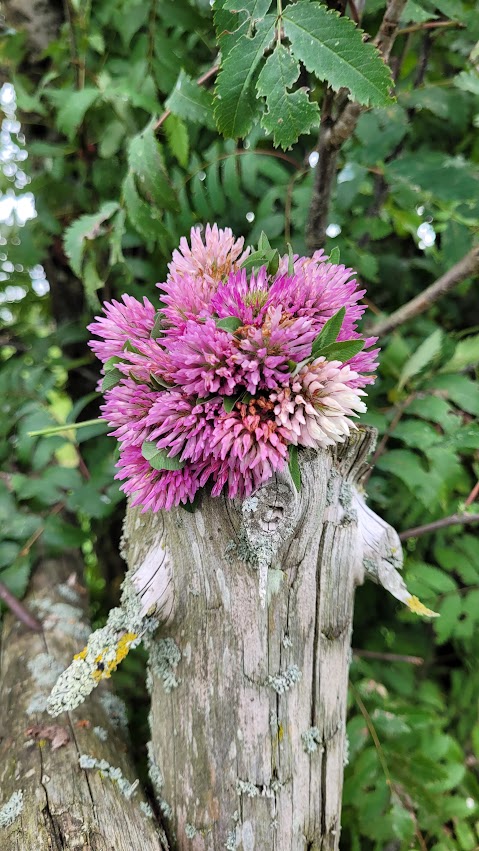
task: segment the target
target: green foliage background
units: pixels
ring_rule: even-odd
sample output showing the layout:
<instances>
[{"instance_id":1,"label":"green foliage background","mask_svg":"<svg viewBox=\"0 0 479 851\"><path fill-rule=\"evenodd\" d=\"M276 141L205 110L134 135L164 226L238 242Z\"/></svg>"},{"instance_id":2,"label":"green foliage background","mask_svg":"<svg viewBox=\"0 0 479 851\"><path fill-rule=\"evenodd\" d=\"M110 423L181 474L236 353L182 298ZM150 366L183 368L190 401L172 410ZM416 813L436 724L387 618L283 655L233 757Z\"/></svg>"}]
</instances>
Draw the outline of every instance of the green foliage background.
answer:
<instances>
[{"instance_id":1,"label":"green foliage background","mask_svg":"<svg viewBox=\"0 0 479 851\"><path fill-rule=\"evenodd\" d=\"M391 312L445 272L471 248L479 222L479 17L474 0L408 0L392 57L397 99L388 97L388 75L370 45L364 45L349 19L336 40L338 17L315 2L285 5L282 18L288 46L269 47L275 36L275 14L266 1L216 2L213 10L202 0L99 0L94 4L74 2L58 37L33 63L24 33L11 29L2 38L0 65L15 88L22 131L11 130L21 151L26 133L28 188L35 196L37 217L21 228L13 215L1 241L0 498L0 579L21 597L40 546L52 553L73 547L83 548L97 621L115 596L121 570L115 555L124 504L114 480L115 446L101 424L47 438L27 436L34 429L98 415L98 367L86 346L85 326L102 301L126 292L153 297L174 247L194 223L217 222L254 242L264 230L274 247L306 253L305 230L313 184L309 157L315 149L326 77L335 88L346 85L361 103L371 103L340 153L340 169L330 211L327 251L339 247L342 261L356 268L374 312ZM350 697L349 758L346 775L341 846L344 851L422 849L470 851L479 847L479 631L479 545L474 531L455 526L407 542L405 573L411 591L442 616L432 623L420 621L371 584L358 591ZM370 394L367 421L379 429L381 450L368 486L371 505L400 531L461 511L479 476L479 392L475 381L479 359L479 307L476 282L468 280L424 314L380 341L383 349L378 379ZM134 661L119 677L136 717L142 677ZM362 26L374 35L385 11L383 0L367 0ZM309 16L320 15L311 55L298 36L298 20ZM40 263L46 270L51 294L38 296L28 273ZM342 36L358 40L347 74L341 63ZM317 49L330 35L339 46L323 68ZM214 102L212 85L218 58L218 36L224 59ZM365 83L352 73L368 49ZM2 192L11 192L16 177L8 171L0 177ZM213 69L201 88L194 80ZM289 115L286 129L277 119Z\"/></svg>"}]
</instances>

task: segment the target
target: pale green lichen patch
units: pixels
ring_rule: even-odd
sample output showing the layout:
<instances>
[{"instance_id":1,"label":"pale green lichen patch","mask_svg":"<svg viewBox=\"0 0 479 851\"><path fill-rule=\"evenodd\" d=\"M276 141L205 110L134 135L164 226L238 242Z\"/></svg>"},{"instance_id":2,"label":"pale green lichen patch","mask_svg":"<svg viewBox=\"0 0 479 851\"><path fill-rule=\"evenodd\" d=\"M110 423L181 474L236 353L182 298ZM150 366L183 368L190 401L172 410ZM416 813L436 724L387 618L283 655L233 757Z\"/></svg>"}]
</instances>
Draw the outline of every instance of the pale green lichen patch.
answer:
<instances>
[{"instance_id":1,"label":"pale green lichen patch","mask_svg":"<svg viewBox=\"0 0 479 851\"><path fill-rule=\"evenodd\" d=\"M85 641L89 634L88 626L83 622L84 614L83 610L79 607L66 602L53 602L50 598L46 597L32 602L32 607L34 607L41 617L43 628L47 631L54 629L58 630L81 641Z\"/></svg>"},{"instance_id":2,"label":"pale green lichen patch","mask_svg":"<svg viewBox=\"0 0 479 851\"><path fill-rule=\"evenodd\" d=\"M275 675L270 675L267 680L267 684L273 688L280 696L289 690L300 680L302 675L301 672L295 664L289 666L286 670Z\"/></svg>"},{"instance_id":3,"label":"pale green lichen patch","mask_svg":"<svg viewBox=\"0 0 479 851\"><path fill-rule=\"evenodd\" d=\"M249 497L241 503L242 522L239 532L238 555L244 562L259 570L259 594L262 608L266 606L268 587L268 570L274 567L274 559L282 543L291 532L294 524L296 502L291 499L291 493L287 487L279 485L273 487L267 486L261 489L257 495Z\"/></svg>"},{"instance_id":4,"label":"pale green lichen patch","mask_svg":"<svg viewBox=\"0 0 479 851\"><path fill-rule=\"evenodd\" d=\"M51 687L63 670L63 665L56 660L50 653L41 653L27 662L27 667L36 683L41 686Z\"/></svg>"},{"instance_id":5,"label":"pale green lichen patch","mask_svg":"<svg viewBox=\"0 0 479 851\"><path fill-rule=\"evenodd\" d=\"M171 807L169 804L165 799L161 798L158 802L161 811L164 816L169 819L172 817L173 812Z\"/></svg>"},{"instance_id":6,"label":"pale green lichen patch","mask_svg":"<svg viewBox=\"0 0 479 851\"><path fill-rule=\"evenodd\" d=\"M257 786L249 781L245 781L238 779L236 786L237 794L246 796L252 798L259 796L260 792Z\"/></svg>"},{"instance_id":7,"label":"pale green lichen patch","mask_svg":"<svg viewBox=\"0 0 479 851\"><path fill-rule=\"evenodd\" d=\"M97 770L105 777L116 783L122 795L128 800L135 794L139 784L138 778L132 784L124 777L120 768L111 766L106 760L98 760L93 756L82 754L79 758L79 764L81 769L88 770Z\"/></svg>"},{"instance_id":8,"label":"pale green lichen patch","mask_svg":"<svg viewBox=\"0 0 479 851\"><path fill-rule=\"evenodd\" d=\"M139 805L140 808L143 813L147 818L152 819L154 818L154 813L150 805L146 802L141 801Z\"/></svg>"},{"instance_id":9,"label":"pale green lichen patch","mask_svg":"<svg viewBox=\"0 0 479 851\"><path fill-rule=\"evenodd\" d=\"M344 480L341 484L339 494L339 502L343 509L344 513L341 521L342 525L347 525L354 522L357 522L358 517L356 511L353 507L353 489L351 484Z\"/></svg>"},{"instance_id":10,"label":"pale green lichen patch","mask_svg":"<svg viewBox=\"0 0 479 851\"><path fill-rule=\"evenodd\" d=\"M161 793L164 783L163 775L155 759L153 745L153 744L150 740L147 744L148 770L149 775L156 797L161 799Z\"/></svg>"},{"instance_id":11,"label":"pale green lichen patch","mask_svg":"<svg viewBox=\"0 0 479 851\"><path fill-rule=\"evenodd\" d=\"M24 804L23 797L23 790L18 790L13 793L10 798L0 809L0 827L6 828L12 825L22 812Z\"/></svg>"},{"instance_id":12,"label":"pale green lichen patch","mask_svg":"<svg viewBox=\"0 0 479 851\"><path fill-rule=\"evenodd\" d=\"M224 552L225 556L226 556L231 553L235 553L237 549L237 543L232 539L230 539L227 543L225 547Z\"/></svg>"},{"instance_id":13,"label":"pale green lichen patch","mask_svg":"<svg viewBox=\"0 0 479 851\"><path fill-rule=\"evenodd\" d=\"M163 815L167 818L171 818L172 814L172 810L171 807L162 795L162 791L164 783L164 779L160 769L155 759L153 744L150 740L147 744L148 770L149 775L158 804Z\"/></svg>"},{"instance_id":14,"label":"pale green lichen patch","mask_svg":"<svg viewBox=\"0 0 479 851\"><path fill-rule=\"evenodd\" d=\"M165 692L169 693L180 684L181 680L176 676L176 670L182 658L181 652L174 640L171 637L154 641L148 643L150 652L149 658L150 672L161 680Z\"/></svg>"},{"instance_id":15,"label":"pale green lichen patch","mask_svg":"<svg viewBox=\"0 0 479 851\"><path fill-rule=\"evenodd\" d=\"M73 709L84 701L102 679L108 678L131 649L139 643L145 635L155 630L159 622L152 618L142 616L140 601L131 584L127 576L123 584L121 606L111 610L106 625L90 635L86 647L75 656L72 662L53 687L48 703L48 712L55 717L64 711Z\"/></svg>"},{"instance_id":16,"label":"pale green lichen patch","mask_svg":"<svg viewBox=\"0 0 479 851\"><path fill-rule=\"evenodd\" d=\"M128 718L126 705L122 699L112 692L106 691L98 697L100 703L111 723L116 728L127 728L128 722Z\"/></svg>"},{"instance_id":17,"label":"pale green lichen patch","mask_svg":"<svg viewBox=\"0 0 479 851\"><path fill-rule=\"evenodd\" d=\"M26 714L30 716L36 714L40 714L46 712L48 699L48 695L39 694L35 694L30 700L26 709Z\"/></svg>"},{"instance_id":18,"label":"pale green lichen patch","mask_svg":"<svg viewBox=\"0 0 479 851\"><path fill-rule=\"evenodd\" d=\"M194 839L198 832L194 825L187 823L185 827L185 834L188 839Z\"/></svg>"},{"instance_id":19,"label":"pale green lichen patch","mask_svg":"<svg viewBox=\"0 0 479 851\"><path fill-rule=\"evenodd\" d=\"M326 494L326 506L332 505L336 500L336 480L339 476L338 471L333 468L330 473L327 485Z\"/></svg>"},{"instance_id":20,"label":"pale green lichen patch","mask_svg":"<svg viewBox=\"0 0 479 851\"><path fill-rule=\"evenodd\" d=\"M68 602L74 604L79 602L80 596L78 592L71 586L67 583L62 583L57 586L57 592Z\"/></svg>"},{"instance_id":21,"label":"pale green lichen patch","mask_svg":"<svg viewBox=\"0 0 479 851\"><path fill-rule=\"evenodd\" d=\"M238 778L236 786L236 791L239 796L245 796L251 798L262 797L269 798L273 798L282 787L282 783L277 779L273 779L270 784L257 785L249 781L244 781Z\"/></svg>"},{"instance_id":22,"label":"pale green lichen patch","mask_svg":"<svg viewBox=\"0 0 479 851\"><path fill-rule=\"evenodd\" d=\"M302 733L301 738L304 751L309 754L312 754L319 750L323 753L324 749L321 744L322 740L320 731L318 727L311 727L306 732Z\"/></svg>"},{"instance_id":23,"label":"pale green lichen patch","mask_svg":"<svg viewBox=\"0 0 479 851\"><path fill-rule=\"evenodd\" d=\"M237 830L236 829L229 831L226 842L225 847L226 851L236 851L237 847L237 843L236 838Z\"/></svg>"},{"instance_id":24,"label":"pale green lichen patch","mask_svg":"<svg viewBox=\"0 0 479 851\"><path fill-rule=\"evenodd\" d=\"M93 732L96 737L102 741L106 741L108 737L108 733L106 729L100 726L97 726L93 727Z\"/></svg>"}]
</instances>

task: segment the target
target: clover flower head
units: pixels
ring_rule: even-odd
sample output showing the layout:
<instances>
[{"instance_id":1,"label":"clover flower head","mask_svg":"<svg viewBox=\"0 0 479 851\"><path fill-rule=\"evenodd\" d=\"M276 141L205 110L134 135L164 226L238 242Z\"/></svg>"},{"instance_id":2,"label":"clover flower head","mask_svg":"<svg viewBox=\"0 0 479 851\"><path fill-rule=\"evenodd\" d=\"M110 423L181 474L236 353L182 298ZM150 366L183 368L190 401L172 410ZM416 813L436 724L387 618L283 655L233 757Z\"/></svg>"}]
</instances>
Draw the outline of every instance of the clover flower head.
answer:
<instances>
[{"instance_id":1,"label":"clover flower head","mask_svg":"<svg viewBox=\"0 0 479 851\"><path fill-rule=\"evenodd\" d=\"M354 419L366 410L363 387L373 382L377 359L376 338L363 338L357 324L365 310L352 268L331 263L321 250L311 257L283 256L273 263L267 258L249 271L243 265L251 250L229 230L207 225L204 232L196 227L173 254L166 283L162 284L162 307L127 296L106 306L89 328L97 338L90 345L103 362L105 403L102 411L120 445L117 477L123 490L143 510L159 511L193 501L199 489L208 484L214 497L225 491L230 498L249 496L288 463L289 445L325 448L344 441L355 426Z\"/></svg>"}]
</instances>

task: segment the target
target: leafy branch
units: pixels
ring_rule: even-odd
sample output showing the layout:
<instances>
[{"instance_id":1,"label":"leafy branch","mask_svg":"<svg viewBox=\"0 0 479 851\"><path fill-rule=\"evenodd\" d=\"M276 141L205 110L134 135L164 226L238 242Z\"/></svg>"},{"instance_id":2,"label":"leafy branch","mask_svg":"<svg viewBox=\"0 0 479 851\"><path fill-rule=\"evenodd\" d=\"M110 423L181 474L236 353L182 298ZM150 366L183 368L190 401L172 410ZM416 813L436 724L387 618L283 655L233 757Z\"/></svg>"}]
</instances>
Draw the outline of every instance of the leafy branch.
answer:
<instances>
[{"instance_id":1,"label":"leafy branch","mask_svg":"<svg viewBox=\"0 0 479 851\"><path fill-rule=\"evenodd\" d=\"M467 525L479 522L479 514L458 513L442 518L404 531L399 534L400 541L404 541L412 538L416 538L435 531L455 525Z\"/></svg>"},{"instance_id":2,"label":"leafy branch","mask_svg":"<svg viewBox=\"0 0 479 851\"><path fill-rule=\"evenodd\" d=\"M236 15L225 18L226 11L234 11L232 0L227 0L216 14L217 33L223 57L216 88L215 116L218 128L225 136L236 138L246 136L259 116L265 130L272 135L274 145L286 149L296 142L300 134L309 132L319 121L318 104L309 98L306 90L289 91L300 75L301 65L319 81L327 81L331 89L343 93L348 91L359 105L384 106L391 102L390 91L392 84L391 74L376 45L363 41L363 34L353 21L321 3L302 0L283 9L279 2L276 15L268 14L271 2L245 2L241 11L247 15L246 20Z\"/></svg>"},{"instance_id":3,"label":"leafy branch","mask_svg":"<svg viewBox=\"0 0 479 851\"><path fill-rule=\"evenodd\" d=\"M384 319L374 324L369 330L373 330L374 334L380 338L426 310L439 299L450 291L456 286L468 278L475 275L479 272L479 246L476 246L449 270L421 293Z\"/></svg>"},{"instance_id":4,"label":"leafy branch","mask_svg":"<svg viewBox=\"0 0 479 851\"><path fill-rule=\"evenodd\" d=\"M342 88L336 94L330 86L325 95L322 111L318 153L319 157L307 225L307 242L311 252L324 246L331 197L336 175L338 153L346 141L352 136L363 107L360 100L348 101L345 92ZM378 32L373 43L382 55L384 62L387 63L398 31L400 18L407 0L390 0Z\"/></svg>"}]
</instances>

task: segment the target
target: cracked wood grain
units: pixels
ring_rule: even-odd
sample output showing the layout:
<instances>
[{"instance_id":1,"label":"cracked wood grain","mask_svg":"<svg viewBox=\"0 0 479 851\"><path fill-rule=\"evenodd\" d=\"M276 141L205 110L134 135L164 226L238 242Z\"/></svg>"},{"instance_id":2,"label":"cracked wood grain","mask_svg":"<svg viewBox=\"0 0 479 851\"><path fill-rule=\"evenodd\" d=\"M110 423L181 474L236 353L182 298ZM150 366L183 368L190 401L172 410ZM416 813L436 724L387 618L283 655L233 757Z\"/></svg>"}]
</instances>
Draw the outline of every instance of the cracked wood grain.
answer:
<instances>
[{"instance_id":1,"label":"cracked wood grain","mask_svg":"<svg viewBox=\"0 0 479 851\"><path fill-rule=\"evenodd\" d=\"M203 497L198 510L192 515L180 508L154 516L129 507L125 527L125 554L131 571L153 556L162 532L158 560L163 562L165 549L172 567L173 604L152 650L167 638L177 650L173 687L153 651L150 662L152 755L157 776L160 805L168 815L165 829L174 851L219 851L224 848L251 851L337 851L339 843L348 674L355 586L364 580L363 549L368 536L360 527L354 495L368 468L367 459L376 435L370 429L361 429L333 451L300 452L303 485L298 495L288 473L278 476L245 502ZM267 564L267 606L261 608L258 573Z\"/></svg>"},{"instance_id":2,"label":"cracked wood grain","mask_svg":"<svg viewBox=\"0 0 479 851\"><path fill-rule=\"evenodd\" d=\"M133 783L136 773L129 752L126 729L122 727L117 705L108 699L111 691L105 683L75 712L63 715L53 721L41 707L56 676L71 661L72 655L82 649L89 632L86 595L80 585L67 581L73 570L80 574L80 564L74 553L52 560L42 560L33 578L27 601L43 622L43 633L33 633L11 615L6 615L2 635L0 684L0 808L16 790L23 790L24 809L10 827L0 829L0 848L4 851L139 851L167 851L167 843L160 838L156 822L147 818L138 805L146 800L140 789L129 801L121 794L116 784L96 771L83 771L78 764L80 754L88 754L121 769L123 776ZM53 723L65 728L69 738L68 743L54 751L46 739L31 737L25 732L34 725L47 726ZM95 728L102 728L107 737L104 741L96 735Z\"/></svg>"}]
</instances>

